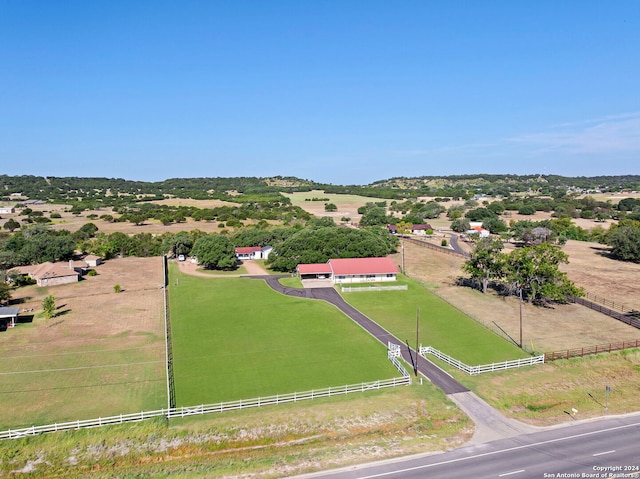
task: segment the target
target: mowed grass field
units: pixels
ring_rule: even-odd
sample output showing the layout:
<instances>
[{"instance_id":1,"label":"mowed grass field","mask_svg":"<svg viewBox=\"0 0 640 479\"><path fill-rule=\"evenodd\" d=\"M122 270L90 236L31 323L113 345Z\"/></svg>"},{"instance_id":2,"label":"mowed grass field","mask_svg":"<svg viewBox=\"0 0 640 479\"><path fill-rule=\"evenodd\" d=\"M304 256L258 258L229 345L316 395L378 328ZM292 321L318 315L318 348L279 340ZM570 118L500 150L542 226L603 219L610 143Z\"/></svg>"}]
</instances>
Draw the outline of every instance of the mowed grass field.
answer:
<instances>
[{"instance_id":1,"label":"mowed grass field","mask_svg":"<svg viewBox=\"0 0 640 479\"><path fill-rule=\"evenodd\" d=\"M40 288L34 285L14 290L13 298L21 310L21 317L28 321L19 323L15 328L0 332L0 400L4 406L0 410L0 429L12 428L110 416L167 407L163 310L162 263L160 258L125 258L111 260L97 268L98 275L72 284ZM41 317L41 300L50 293L57 299L58 315L50 320ZM124 291L116 294L112 288L118 282ZM33 309L33 313L23 313L23 309Z\"/></svg>"},{"instance_id":2,"label":"mowed grass field","mask_svg":"<svg viewBox=\"0 0 640 479\"><path fill-rule=\"evenodd\" d=\"M416 336L416 319L419 315L419 341L424 346L431 346L469 365L479 365L529 356L511 343L487 329L439 297L430 292L418 282L401 275L397 284L407 284L408 290L349 292L342 293L345 300L402 340L408 340L411 347L415 346Z\"/></svg>"},{"instance_id":3,"label":"mowed grass field","mask_svg":"<svg viewBox=\"0 0 640 479\"><path fill-rule=\"evenodd\" d=\"M288 297L274 291L263 281L246 278L203 278L180 273L175 265L171 265L169 287L176 398L178 407L268 396L396 377L399 373L388 360L385 348L330 304L320 301Z\"/></svg>"}]
</instances>

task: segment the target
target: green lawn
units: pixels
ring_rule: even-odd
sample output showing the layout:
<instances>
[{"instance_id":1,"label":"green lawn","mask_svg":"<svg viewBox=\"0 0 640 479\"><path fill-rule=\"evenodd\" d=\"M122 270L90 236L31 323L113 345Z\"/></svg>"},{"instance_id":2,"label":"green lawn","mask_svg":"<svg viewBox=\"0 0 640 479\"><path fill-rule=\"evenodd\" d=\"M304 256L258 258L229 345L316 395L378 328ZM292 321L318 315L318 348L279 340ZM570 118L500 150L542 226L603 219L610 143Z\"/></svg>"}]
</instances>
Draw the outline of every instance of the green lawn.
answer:
<instances>
[{"instance_id":1,"label":"green lawn","mask_svg":"<svg viewBox=\"0 0 640 479\"><path fill-rule=\"evenodd\" d=\"M177 406L252 398L350 384L398 376L398 372L387 359L385 347L376 341L336 309L325 302L288 297L271 290L264 281L245 278L232 278L217 280L180 274L171 264L172 277L169 288ZM180 275L177 283L174 278Z\"/></svg>"},{"instance_id":2,"label":"green lawn","mask_svg":"<svg viewBox=\"0 0 640 479\"><path fill-rule=\"evenodd\" d=\"M105 351L97 347L93 350L84 350L72 348L52 354L3 360L0 395L8 406L5 413L0 413L0 429L102 417L145 410L155 410L166 406L166 380L164 371L163 342L144 344L133 350L118 350L115 341L111 341L112 351ZM16 370L15 375L6 370Z\"/></svg>"},{"instance_id":3,"label":"green lawn","mask_svg":"<svg viewBox=\"0 0 640 479\"><path fill-rule=\"evenodd\" d=\"M501 338L432 293L415 281L401 276L397 284L407 284L409 289L405 291L348 292L342 293L346 301L377 322L402 340L407 340L414 347L416 339L416 317L419 308L419 342L425 346L431 346L469 365L477 365L529 356L513 344Z\"/></svg>"}]
</instances>

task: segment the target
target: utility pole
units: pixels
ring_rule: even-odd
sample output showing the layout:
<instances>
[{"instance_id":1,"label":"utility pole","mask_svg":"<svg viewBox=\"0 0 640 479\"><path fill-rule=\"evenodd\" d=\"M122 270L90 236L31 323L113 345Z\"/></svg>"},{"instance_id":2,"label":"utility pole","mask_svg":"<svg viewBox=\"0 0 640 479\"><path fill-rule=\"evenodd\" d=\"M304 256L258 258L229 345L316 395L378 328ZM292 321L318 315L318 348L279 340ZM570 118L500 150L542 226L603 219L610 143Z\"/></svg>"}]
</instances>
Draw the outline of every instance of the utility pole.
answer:
<instances>
[{"instance_id":1,"label":"utility pole","mask_svg":"<svg viewBox=\"0 0 640 479\"><path fill-rule=\"evenodd\" d=\"M523 327L522 306L522 301L523 303L522 294L522 288L520 288L519 291L519 312L520 326L519 337L520 347L522 350L523 346Z\"/></svg>"},{"instance_id":2,"label":"utility pole","mask_svg":"<svg viewBox=\"0 0 640 479\"><path fill-rule=\"evenodd\" d=\"M420 309L418 306L416 316L416 357L419 353L419 319ZM417 375L417 370L416 372L416 377Z\"/></svg>"}]
</instances>

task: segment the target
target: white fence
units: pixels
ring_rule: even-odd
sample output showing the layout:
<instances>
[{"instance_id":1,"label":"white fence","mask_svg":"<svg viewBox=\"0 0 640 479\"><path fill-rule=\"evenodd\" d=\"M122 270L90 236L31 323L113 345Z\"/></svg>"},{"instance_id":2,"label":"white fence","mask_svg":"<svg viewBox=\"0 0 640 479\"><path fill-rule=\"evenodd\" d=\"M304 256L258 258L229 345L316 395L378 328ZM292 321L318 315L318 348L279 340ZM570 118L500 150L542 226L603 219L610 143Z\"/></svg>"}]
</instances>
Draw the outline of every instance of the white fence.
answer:
<instances>
[{"instance_id":1,"label":"white fence","mask_svg":"<svg viewBox=\"0 0 640 479\"><path fill-rule=\"evenodd\" d=\"M183 407L150 411L86 420L80 420L55 424L0 431L0 439L10 439L36 435L44 433L90 428L141 421L156 417L174 418L228 411L294 402L319 398L393 387L411 384L411 379L408 374L402 377L350 385L320 389L309 391L251 399L188 407Z\"/></svg>"},{"instance_id":2,"label":"white fence","mask_svg":"<svg viewBox=\"0 0 640 479\"><path fill-rule=\"evenodd\" d=\"M403 378L407 378L409 379L409 383L411 382L410 377L410 375L404 367L396 357L391 357L388 359L390 359L392 363L398 370L401 374L402 374Z\"/></svg>"},{"instance_id":3,"label":"white fence","mask_svg":"<svg viewBox=\"0 0 640 479\"><path fill-rule=\"evenodd\" d=\"M448 364L470 375L475 375L483 373L539 364L543 364L545 359L544 355L521 359L512 360L484 365L472 366L467 365L456 359L449 356L430 346L424 347L420 346L419 352L423 357L427 354L431 354L444 361Z\"/></svg>"},{"instance_id":4,"label":"white fence","mask_svg":"<svg viewBox=\"0 0 640 479\"><path fill-rule=\"evenodd\" d=\"M341 287L341 292L357 292L376 291L399 290L407 290L409 285L398 285L396 286L386 286L352 287Z\"/></svg>"}]
</instances>

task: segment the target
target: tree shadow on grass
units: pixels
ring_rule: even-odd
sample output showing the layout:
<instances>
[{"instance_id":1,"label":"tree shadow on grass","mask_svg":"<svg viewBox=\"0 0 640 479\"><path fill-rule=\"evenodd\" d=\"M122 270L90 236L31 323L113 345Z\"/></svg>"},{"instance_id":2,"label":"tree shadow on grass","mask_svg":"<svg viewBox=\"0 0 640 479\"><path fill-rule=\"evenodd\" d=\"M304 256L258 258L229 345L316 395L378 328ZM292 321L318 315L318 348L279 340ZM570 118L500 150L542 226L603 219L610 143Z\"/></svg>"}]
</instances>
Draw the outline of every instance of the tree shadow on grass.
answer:
<instances>
[{"instance_id":1,"label":"tree shadow on grass","mask_svg":"<svg viewBox=\"0 0 640 479\"><path fill-rule=\"evenodd\" d=\"M33 314L28 314L26 315L21 315L17 317L16 323L19 324L23 324L32 323L35 315Z\"/></svg>"},{"instance_id":2,"label":"tree shadow on grass","mask_svg":"<svg viewBox=\"0 0 640 479\"><path fill-rule=\"evenodd\" d=\"M25 303L30 301L31 299L32 301L32 297L28 296L21 298L11 299L8 301L8 305L17 305Z\"/></svg>"}]
</instances>

